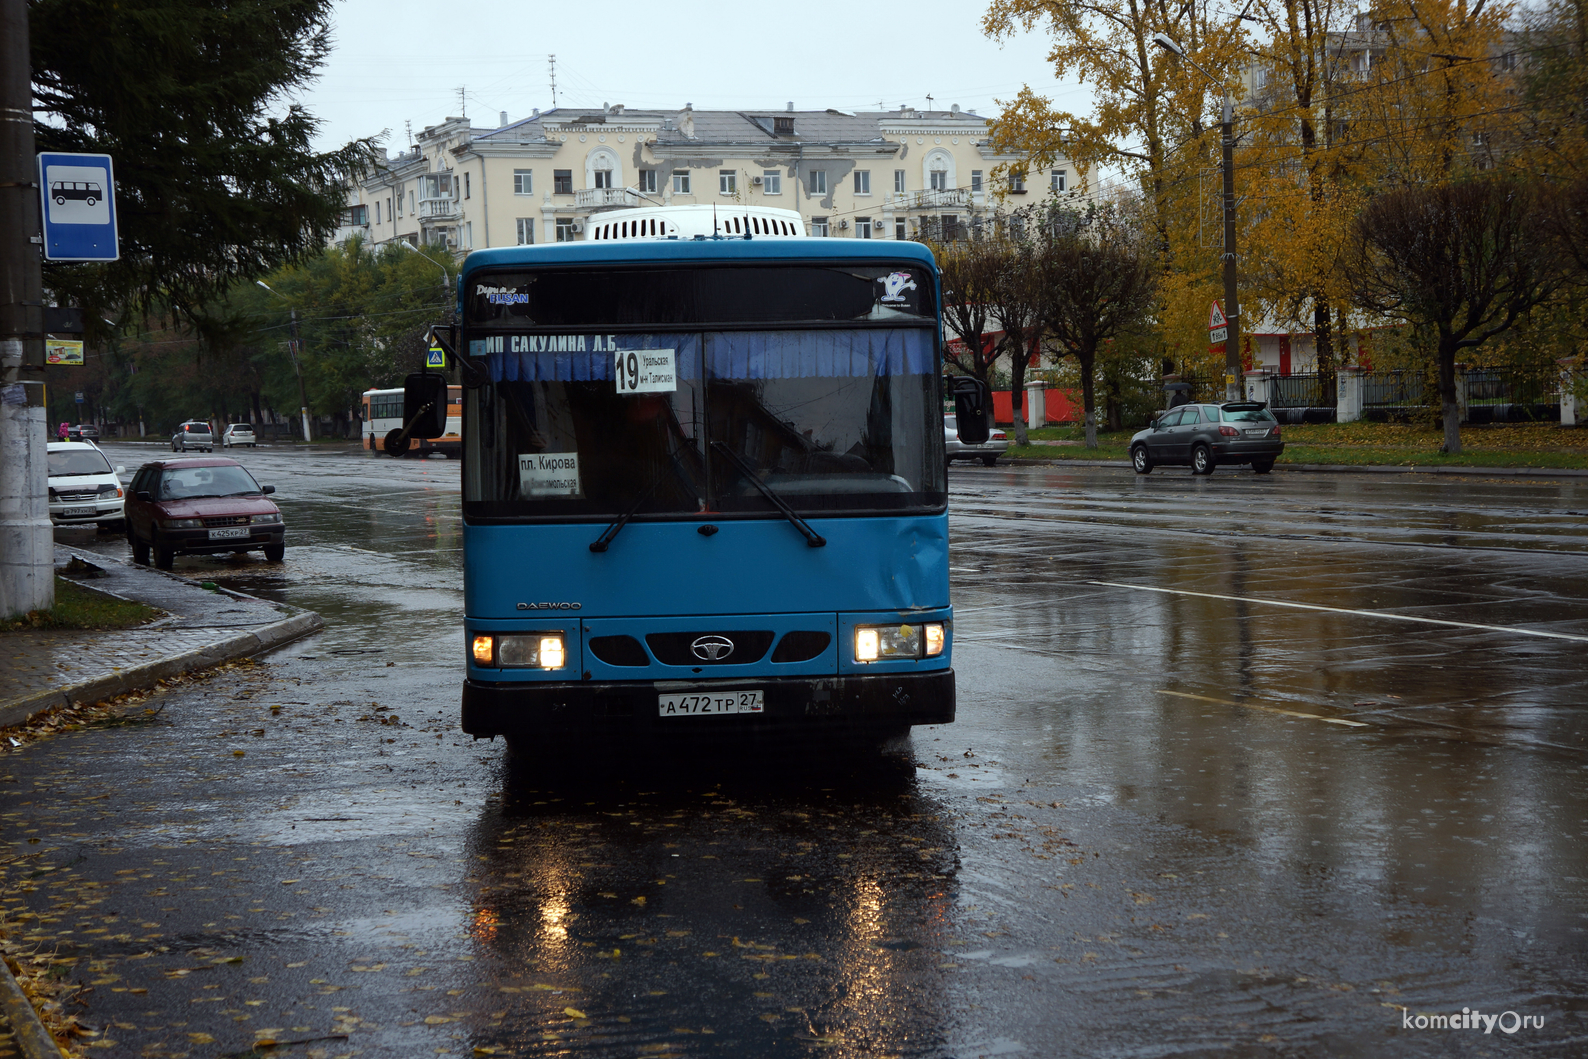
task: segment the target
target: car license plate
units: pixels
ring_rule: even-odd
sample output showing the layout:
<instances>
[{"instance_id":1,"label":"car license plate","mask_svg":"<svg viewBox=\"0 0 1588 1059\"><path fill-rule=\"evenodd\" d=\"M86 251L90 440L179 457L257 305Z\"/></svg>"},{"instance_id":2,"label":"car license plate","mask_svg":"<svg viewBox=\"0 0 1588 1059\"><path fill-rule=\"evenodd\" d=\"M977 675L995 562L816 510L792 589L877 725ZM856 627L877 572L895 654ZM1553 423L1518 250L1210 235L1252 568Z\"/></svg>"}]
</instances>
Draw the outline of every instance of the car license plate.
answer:
<instances>
[{"instance_id":1,"label":"car license plate","mask_svg":"<svg viewBox=\"0 0 1588 1059\"><path fill-rule=\"evenodd\" d=\"M230 527L224 528L209 529L208 536L210 540L224 539L247 538L249 534L249 529L245 527Z\"/></svg>"},{"instance_id":2,"label":"car license plate","mask_svg":"<svg viewBox=\"0 0 1588 1059\"><path fill-rule=\"evenodd\" d=\"M714 691L703 689L699 691L664 695L659 696L659 716L663 717L717 714L753 713L763 713L763 690Z\"/></svg>"},{"instance_id":3,"label":"car license plate","mask_svg":"<svg viewBox=\"0 0 1588 1059\"><path fill-rule=\"evenodd\" d=\"M1263 428L1261 429L1246 429L1245 434L1250 437L1265 437L1269 432L1267 428Z\"/></svg>"},{"instance_id":4,"label":"car license plate","mask_svg":"<svg viewBox=\"0 0 1588 1059\"><path fill-rule=\"evenodd\" d=\"M83 507L69 507L64 509L62 513L63 517L73 518L80 517L93 517L96 513L96 508L91 506L85 506Z\"/></svg>"}]
</instances>

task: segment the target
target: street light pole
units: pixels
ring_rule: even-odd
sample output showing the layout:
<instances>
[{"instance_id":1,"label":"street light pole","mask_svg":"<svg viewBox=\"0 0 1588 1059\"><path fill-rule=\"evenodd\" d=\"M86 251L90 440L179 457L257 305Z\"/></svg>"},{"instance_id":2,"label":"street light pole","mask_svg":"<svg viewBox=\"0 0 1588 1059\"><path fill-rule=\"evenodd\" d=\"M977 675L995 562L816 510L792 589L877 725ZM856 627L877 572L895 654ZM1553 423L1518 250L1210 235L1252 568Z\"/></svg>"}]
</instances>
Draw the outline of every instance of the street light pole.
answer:
<instances>
[{"instance_id":1,"label":"street light pole","mask_svg":"<svg viewBox=\"0 0 1588 1059\"><path fill-rule=\"evenodd\" d=\"M310 417L307 400L306 389L297 353L301 344L300 339L298 319L295 306L289 306L292 336L289 352L296 374L300 392L300 408L303 435L305 442L311 441ZM262 280L256 280L257 285L273 294L286 300L286 296L277 292Z\"/></svg>"},{"instance_id":2,"label":"street light pole","mask_svg":"<svg viewBox=\"0 0 1588 1059\"><path fill-rule=\"evenodd\" d=\"M441 285L444 292L450 294L452 289L449 281L450 277L445 266L404 239L399 239L398 244L419 255L437 266L442 272Z\"/></svg>"},{"instance_id":3,"label":"street light pole","mask_svg":"<svg viewBox=\"0 0 1588 1059\"><path fill-rule=\"evenodd\" d=\"M1224 288L1224 312L1227 322L1225 384L1225 399L1230 402L1242 399L1241 331L1238 296L1238 267L1233 152L1234 143L1232 95L1226 83L1223 88L1221 136L1223 227L1224 248L1221 257ZM1153 43L1178 58L1187 62L1210 82L1221 83L1187 55L1183 48L1164 33L1154 34Z\"/></svg>"}]
</instances>

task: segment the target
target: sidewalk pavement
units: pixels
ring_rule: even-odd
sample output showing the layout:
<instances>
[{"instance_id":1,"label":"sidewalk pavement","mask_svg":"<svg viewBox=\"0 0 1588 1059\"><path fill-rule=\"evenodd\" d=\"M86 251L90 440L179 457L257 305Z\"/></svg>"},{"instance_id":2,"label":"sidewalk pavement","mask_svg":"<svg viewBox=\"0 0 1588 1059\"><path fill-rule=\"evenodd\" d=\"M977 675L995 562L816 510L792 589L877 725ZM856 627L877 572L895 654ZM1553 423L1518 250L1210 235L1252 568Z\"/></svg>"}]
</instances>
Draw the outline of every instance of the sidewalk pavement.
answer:
<instances>
[{"instance_id":1,"label":"sidewalk pavement","mask_svg":"<svg viewBox=\"0 0 1588 1059\"><path fill-rule=\"evenodd\" d=\"M57 545L55 552L58 573L74 556L104 572L98 576L73 578L88 587L165 610L168 616L142 627L119 630L30 630L0 635L0 728L17 725L55 706L98 701L121 692L151 686L159 679L262 653L324 627L322 619L313 612L269 602L224 588L204 589L201 584L152 569Z\"/></svg>"},{"instance_id":2,"label":"sidewalk pavement","mask_svg":"<svg viewBox=\"0 0 1588 1059\"><path fill-rule=\"evenodd\" d=\"M1489 467L1446 465L1355 465L1301 464L1276 463L1275 470L1281 472L1306 472L1384 474L1410 473L1494 477L1516 476L1525 477L1588 477L1588 470L1572 468ZM1081 459L1028 457L1000 457L1001 463L1008 466L1096 467L1131 468L1130 459ZM1064 444L1068 443L1034 441L1033 444ZM1190 469L1158 465L1165 470Z\"/></svg>"}]
</instances>

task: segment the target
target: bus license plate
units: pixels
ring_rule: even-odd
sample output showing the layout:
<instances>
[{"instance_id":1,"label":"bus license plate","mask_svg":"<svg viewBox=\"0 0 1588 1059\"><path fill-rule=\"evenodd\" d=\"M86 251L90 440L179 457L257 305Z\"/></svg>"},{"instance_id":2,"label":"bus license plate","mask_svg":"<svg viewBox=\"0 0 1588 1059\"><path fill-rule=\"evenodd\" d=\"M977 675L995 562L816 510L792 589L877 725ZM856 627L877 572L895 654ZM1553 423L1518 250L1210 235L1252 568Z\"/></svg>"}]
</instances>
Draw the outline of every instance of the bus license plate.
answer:
<instances>
[{"instance_id":1,"label":"bus license plate","mask_svg":"<svg viewBox=\"0 0 1588 1059\"><path fill-rule=\"evenodd\" d=\"M659 713L660 717L746 713L763 713L763 690L701 691L659 696Z\"/></svg>"},{"instance_id":2,"label":"bus license plate","mask_svg":"<svg viewBox=\"0 0 1588 1059\"><path fill-rule=\"evenodd\" d=\"M208 535L210 540L245 538L249 537L249 529L245 527L232 527L230 528L218 528L209 530Z\"/></svg>"}]
</instances>

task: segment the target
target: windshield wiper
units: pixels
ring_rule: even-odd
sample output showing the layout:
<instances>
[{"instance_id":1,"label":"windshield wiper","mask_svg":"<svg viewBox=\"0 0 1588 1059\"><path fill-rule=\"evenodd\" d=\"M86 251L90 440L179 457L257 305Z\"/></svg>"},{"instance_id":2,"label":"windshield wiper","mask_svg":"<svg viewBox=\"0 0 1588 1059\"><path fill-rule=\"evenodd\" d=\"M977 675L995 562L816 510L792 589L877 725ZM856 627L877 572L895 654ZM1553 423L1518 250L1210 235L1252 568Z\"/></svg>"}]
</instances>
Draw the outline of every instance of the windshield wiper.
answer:
<instances>
[{"instance_id":1,"label":"windshield wiper","mask_svg":"<svg viewBox=\"0 0 1588 1059\"><path fill-rule=\"evenodd\" d=\"M823 547L828 542L795 512L790 505L755 474L754 469L746 463L723 442L714 440L710 446L732 462L743 474L784 516L804 536L809 547Z\"/></svg>"},{"instance_id":2,"label":"windshield wiper","mask_svg":"<svg viewBox=\"0 0 1588 1059\"><path fill-rule=\"evenodd\" d=\"M599 553L607 551L611 542L636 514L641 506L654 495L664 476L658 473L647 488L639 497L632 506L607 528L600 538L590 544L588 549L592 552Z\"/></svg>"}]
</instances>

